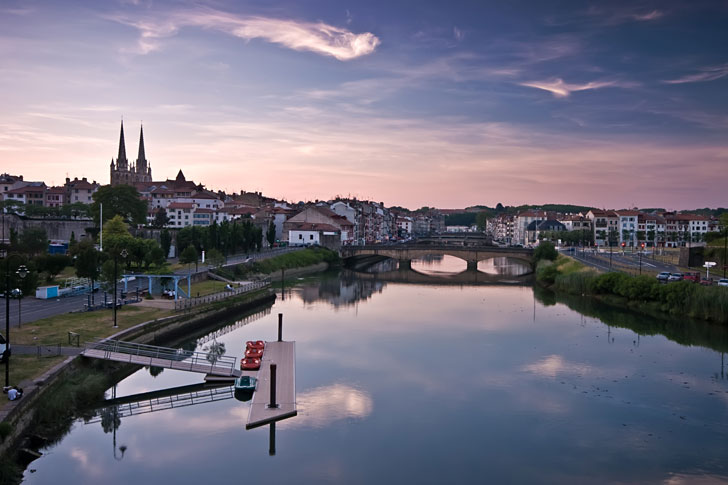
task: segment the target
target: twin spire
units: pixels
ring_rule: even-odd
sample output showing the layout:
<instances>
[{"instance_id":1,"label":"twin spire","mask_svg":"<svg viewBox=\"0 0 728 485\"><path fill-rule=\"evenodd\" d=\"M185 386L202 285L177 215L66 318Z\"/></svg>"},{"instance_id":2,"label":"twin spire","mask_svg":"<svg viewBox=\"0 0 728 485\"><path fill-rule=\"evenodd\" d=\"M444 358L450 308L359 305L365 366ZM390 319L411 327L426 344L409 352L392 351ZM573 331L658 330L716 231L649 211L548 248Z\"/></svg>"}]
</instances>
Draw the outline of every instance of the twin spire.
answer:
<instances>
[{"instance_id":1,"label":"twin spire","mask_svg":"<svg viewBox=\"0 0 728 485\"><path fill-rule=\"evenodd\" d=\"M143 132L143 126L141 126L140 131L138 157L136 161L135 170L133 166L132 171L139 173L145 174L150 171L148 165L145 155ZM122 119L121 125L118 155L116 162L116 170L128 170L129 166L126 154L123 121Z\"/></svg>"}]
</instances>

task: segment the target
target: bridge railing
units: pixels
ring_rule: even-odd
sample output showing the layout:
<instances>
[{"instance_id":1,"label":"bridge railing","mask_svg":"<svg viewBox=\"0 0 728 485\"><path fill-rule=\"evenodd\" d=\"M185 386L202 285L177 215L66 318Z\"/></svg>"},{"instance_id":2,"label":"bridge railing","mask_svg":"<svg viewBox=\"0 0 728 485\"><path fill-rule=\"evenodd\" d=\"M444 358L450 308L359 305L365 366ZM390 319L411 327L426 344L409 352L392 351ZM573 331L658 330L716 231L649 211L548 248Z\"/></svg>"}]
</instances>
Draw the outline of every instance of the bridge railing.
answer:
<instances>
[{"instance_id":1,"label":"bridge railing","mask_svg":"<svg viewBox=\"0 0 728 485\"><path fill-rule=\"evenodd\" d=\"M199 305L222 300L227 298L270 286L270 278L265 278L265 279L248 283L231 289L216 293L199 297L185 298L175 300L174 305L175 311L185 311Z\"/></svg>"},{"instance_id":2,"label":"bridge railing","mask_svg":"<svg viewBox=\"0 0 728 485\"><path fill-rule=\"evenodd\" d=\"M129 355L129 362L140 363L132 357L143 357L149 359L149 366L154 365L154 359L178 362L184 365L174 365L175 369L183 370L187 364L190 370L195 366L209 366L210 372L230 369L231 374L235 367L238 358L231 356L215 356L209 353L190 351L182 349L178 349L107 339L101 339L95 342L88 342L85 349L103 351L106 358L110 358L110 353Z\"/></svg>"}]
</instances>

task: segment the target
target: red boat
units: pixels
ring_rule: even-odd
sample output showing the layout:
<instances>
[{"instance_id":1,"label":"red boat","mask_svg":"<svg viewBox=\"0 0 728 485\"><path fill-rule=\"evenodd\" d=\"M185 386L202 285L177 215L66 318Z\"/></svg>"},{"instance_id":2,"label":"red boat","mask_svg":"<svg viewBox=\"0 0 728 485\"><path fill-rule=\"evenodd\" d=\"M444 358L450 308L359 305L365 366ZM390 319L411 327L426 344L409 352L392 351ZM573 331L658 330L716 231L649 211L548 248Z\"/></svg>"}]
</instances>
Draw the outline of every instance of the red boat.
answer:
<instances>
[{"instance_id":1,"label":"red boat","mask_svg":"<svg viewBox=\"0 0 728 485\"><path fill-rule=\"evenodd\" d=\"M242 358L240 366L241 370L258 370L261 364L261 360L258 358Z\"/></svg>"},{"instance_id":2,"label":"red boat","mask_svg":"<svg viewBox=\"0 0 728 485\"><path fill-rule=\"evenodd\" d=\"M263 351L262 349L252 348L247 348L245 351L245 357L248 358L255 358L262 359Z\"/></svg>"},{"instance_id":3,"label":"red boat","mask_svg":"<svg viewBox=\"0 0 728 485\"><path fill-rule=\"evenodd\" d=\"M246 348L249 349L258 349L262 350L265 348L265 344L266 343L261 340L257 340L259 341L248 341L246 344Z\"/></svg>"}]
</instances>

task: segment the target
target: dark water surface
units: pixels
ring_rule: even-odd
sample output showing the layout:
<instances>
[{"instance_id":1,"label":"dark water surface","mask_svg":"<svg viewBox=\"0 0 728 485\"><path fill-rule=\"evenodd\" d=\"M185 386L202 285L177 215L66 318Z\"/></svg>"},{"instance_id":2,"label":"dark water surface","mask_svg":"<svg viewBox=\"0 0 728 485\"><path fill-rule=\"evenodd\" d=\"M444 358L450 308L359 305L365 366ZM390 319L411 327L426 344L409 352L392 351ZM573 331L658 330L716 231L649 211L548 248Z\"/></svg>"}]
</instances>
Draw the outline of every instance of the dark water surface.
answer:
<instances>
[{"instance_id":1,"label":"dark water surface","mask_svg":"<svg viewBox=\"0 0 728 485\"><path fill-rule=\"evenodd\" d=\"M662 323L642 316L612 317L639 331L609 325L535 293L530 286L415 285L361 279L350 274L302 282L277 300L271 311L214 340L198 344L198 351L215 342L225 344L227 355L240 356L246 339L275 339L278 313L284 313L284 338L296 341L298 416L276 424L276 455L269 455L269 427L245 431L248 404L229 399L122 418L114 436L112 424L76 422L69 434L24 472L27 483L50 484L155 484L246 483L597 483L728 483L728 386L721 363L725 334L720 330L711 339L720 339L713 348L682 345L646 329L659 328ZM202 375L166 370L154 377L144 368L116 385L117 396L202 382ZM486 267L509 266L498 262Z\"/></svg>"}]
</instances>

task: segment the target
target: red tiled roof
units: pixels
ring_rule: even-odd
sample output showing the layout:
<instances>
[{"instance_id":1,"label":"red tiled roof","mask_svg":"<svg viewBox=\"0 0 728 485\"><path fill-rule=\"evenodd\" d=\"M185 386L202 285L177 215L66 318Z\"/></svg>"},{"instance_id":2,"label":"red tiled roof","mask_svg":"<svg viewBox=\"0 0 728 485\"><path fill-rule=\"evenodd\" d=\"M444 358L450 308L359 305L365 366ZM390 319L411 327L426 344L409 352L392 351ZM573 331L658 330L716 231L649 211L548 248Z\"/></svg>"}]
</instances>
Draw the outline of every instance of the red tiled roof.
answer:
<instances>
[{"instance_id":1,"label":"red tiled roof","mask_svg":"<svg viewBox=\"0 0 728 485\"><path fill-rule=\"evenodd\" d=\"M339 229L333 225L322 223L317 223L302 222L298 223L292 223L289 230L310 231L339 231Z\"/></svg>"}]
</instances>

